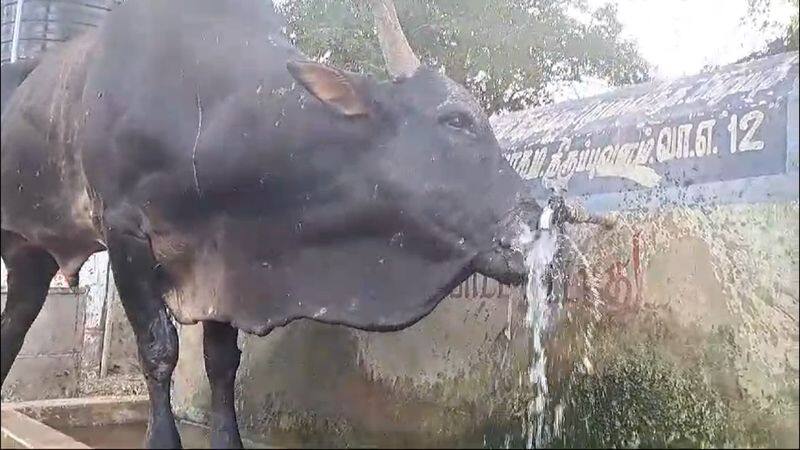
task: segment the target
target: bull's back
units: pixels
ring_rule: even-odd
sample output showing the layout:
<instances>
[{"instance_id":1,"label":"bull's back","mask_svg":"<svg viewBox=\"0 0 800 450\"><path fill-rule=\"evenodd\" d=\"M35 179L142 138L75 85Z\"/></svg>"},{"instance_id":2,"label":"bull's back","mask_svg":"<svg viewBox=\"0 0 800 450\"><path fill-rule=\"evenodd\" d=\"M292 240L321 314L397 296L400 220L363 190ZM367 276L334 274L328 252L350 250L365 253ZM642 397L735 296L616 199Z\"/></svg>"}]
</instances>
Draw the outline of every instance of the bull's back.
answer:
<instances>
[{"instance_id":1,"label":"bull's back","mask_svg":"<svg viewBox=\"0 0 800 450\"><path fill-rule=\"evenodd\" d=\"M225 128L243 90L254 94L291 86L291 79L285 68L286 60L300 55L281 34L279 19L265 1L243 0L239 2L130 0L111 12L98 30L86 34L47 55L9 101L7 117L3 117L2 226L51 251L65 271L76 270L90 253L102 249L101 217L112 208L134 208L155 225L159 216L184 210L198 192L197 167L209 166L203 143Z\"/></svg>"},{"instance_id":2,"label":"bull's back","mask_svg":"<svg viewBox=\"0 0 800 450\"><path fill-rule=\"evenodd\" d=\"M85 97L89 107L89 118L84 134L84 168L90 185L103 200L107 210L122 202L137 207L147 206L151 214L183 212L190 204L199 200L204 187L210 188L211 180L226 179L242 167L231 167L233 141L259 127L258 121L275 122L281 111L280 97L269 93L286 91L294 85L286 67L287 59L301 57L281 33L280 19L266 2L253 0L222 2L207 0L177 0L166 2L155 0L134 0L126 2L108 16L99 34L99 51L88 70Z\"/></svg>"}]
</instances>

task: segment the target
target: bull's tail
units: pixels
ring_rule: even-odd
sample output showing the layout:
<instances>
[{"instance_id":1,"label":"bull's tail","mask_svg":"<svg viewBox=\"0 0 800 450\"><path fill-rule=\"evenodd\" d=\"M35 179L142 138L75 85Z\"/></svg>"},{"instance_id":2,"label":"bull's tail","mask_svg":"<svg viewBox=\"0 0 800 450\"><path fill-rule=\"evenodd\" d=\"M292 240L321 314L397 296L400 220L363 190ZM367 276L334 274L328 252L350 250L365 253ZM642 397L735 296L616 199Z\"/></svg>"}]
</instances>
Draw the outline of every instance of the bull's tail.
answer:
<instances>
[{"instance_id":1,"label":"bull's tail","mask_svg":"<svg viewBox=\"0 0 800 450\"><path fill-rule=\"evenodd\" d=\"M0 111L4 113L7 105L17 88L39 64L39 59L24 59L13 63L4 64L0 69L1 80L0 81Z\"/></svg>"}]
</instances>

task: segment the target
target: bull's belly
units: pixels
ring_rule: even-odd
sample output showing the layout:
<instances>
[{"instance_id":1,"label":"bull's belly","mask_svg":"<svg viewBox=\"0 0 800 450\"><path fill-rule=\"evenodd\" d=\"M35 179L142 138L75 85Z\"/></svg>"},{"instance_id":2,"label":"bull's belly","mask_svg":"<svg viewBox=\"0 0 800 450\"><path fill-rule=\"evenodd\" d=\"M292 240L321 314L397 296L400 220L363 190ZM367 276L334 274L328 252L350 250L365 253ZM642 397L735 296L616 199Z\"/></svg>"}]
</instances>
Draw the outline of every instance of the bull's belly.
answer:
<instances>
[{"instance_id":1,"label":"bull's belly","mask_svg":"<svg viewBox=\"0 0 800 450\"><path fill-rule=\"evenodd\" d=\"M208 220L189 231L150 234L152 249L158 264L166 271L171 284L165 299L175 319L186 324L207 320L226 322L243 331L262 335L299 317L371 330L399 329L409 326L431 311L434 306L468 275L469 256L460 256L449 259L431 260L381 237L355 237L321 245L306 242L291 230L277 226L269 227L262 221L240 222L229 220Z\"/></svg>"},{"instance_id":2,"label":"bull's belly","mask_svg":"<svg viewBox=\"0 0 800 450\"><path fill-rule=\"evenodd\" d=\"M2 229L16 234L24 238L26 243L46 250L53 256L65 277L69 279L76 276L84 262L94 253L106 249L101 232L97 228L91 201L84 186L73 186L63 180L57 175L41 169L31 175L24 172L8 171L4 166L2 188ZM50 180L39 182L30 179L51 177Z\"/></svg>"}]
</instances>

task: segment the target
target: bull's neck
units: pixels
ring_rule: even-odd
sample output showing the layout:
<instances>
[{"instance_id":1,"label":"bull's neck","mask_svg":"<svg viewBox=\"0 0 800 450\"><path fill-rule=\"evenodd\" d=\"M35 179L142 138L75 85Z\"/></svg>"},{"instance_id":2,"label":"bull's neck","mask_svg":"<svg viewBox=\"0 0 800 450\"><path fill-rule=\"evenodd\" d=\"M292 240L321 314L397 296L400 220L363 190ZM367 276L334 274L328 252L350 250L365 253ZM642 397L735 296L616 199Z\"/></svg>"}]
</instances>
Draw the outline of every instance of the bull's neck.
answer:
<instances>
[{"instance_id":1,"label":"bull's neck","mask_svg":"<svg viewBox=\"0 0 800 450\"><path fill-rule=\"evenodd\" d=\"M280 213L293 214L306 208L340 199L342 190L347 190L350 176L357 176L361 157L369 151L373 134L366 122L362 123L338 116L328 108L309 96L302 88L293 83L275 88L263 87L254 92L239 95L204 114L203 132L188 164L192 166L191 194L195 202L208 212L217 211L244 217L266 216Z\"/></svg>"}]
</instances>

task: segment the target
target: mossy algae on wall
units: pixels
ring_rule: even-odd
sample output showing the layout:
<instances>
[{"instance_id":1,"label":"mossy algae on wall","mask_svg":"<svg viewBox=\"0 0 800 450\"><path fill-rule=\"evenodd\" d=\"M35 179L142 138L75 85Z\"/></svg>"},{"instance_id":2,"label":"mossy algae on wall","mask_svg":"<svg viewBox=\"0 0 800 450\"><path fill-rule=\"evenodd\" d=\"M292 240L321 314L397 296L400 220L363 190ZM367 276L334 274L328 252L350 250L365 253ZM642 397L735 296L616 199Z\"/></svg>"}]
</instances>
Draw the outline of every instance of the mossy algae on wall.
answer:
<instances>
[{"instance_id":1,"label":"mossy algae on wall","mask_svg":"<svg viewBox=\"0 0 800 450\"><path fill-rule=\"evenodd\" d=\"M564 396L564 425L554 444L564 446L621 447L700 446L798 446L798 203L787 204L737 205L696 208L678 208L656 214L626 213L620 217L624 225L598 239L585 230L573 229L573 236L597 272L603 302L599 321L575 307L566 322L582 330L591 321L594 332L591 348L583 353L591 363L591 370L563 370L558 380L557 395ZM553 338L551 357L560 360L559 346L573 339L566 325L561 335Z\"/></svg>"}]
</instances>

